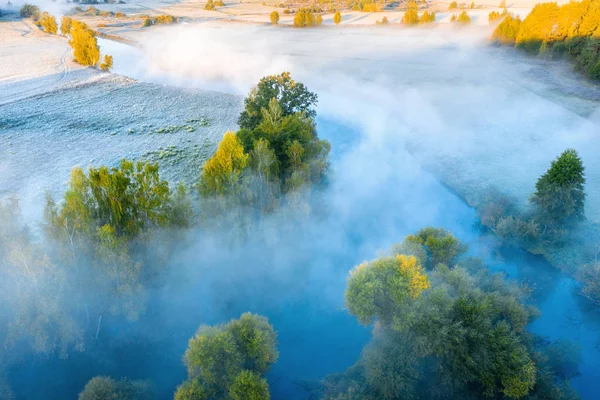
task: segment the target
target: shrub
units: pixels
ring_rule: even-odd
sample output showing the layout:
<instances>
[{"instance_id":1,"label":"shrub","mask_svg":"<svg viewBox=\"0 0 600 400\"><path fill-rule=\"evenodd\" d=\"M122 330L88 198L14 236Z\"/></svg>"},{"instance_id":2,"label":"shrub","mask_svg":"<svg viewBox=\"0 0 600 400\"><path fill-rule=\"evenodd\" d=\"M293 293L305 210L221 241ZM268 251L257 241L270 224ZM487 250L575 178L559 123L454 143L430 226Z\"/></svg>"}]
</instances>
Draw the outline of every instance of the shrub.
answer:
<instances>
[{"instance_id":1,"label":"shrub","mask_svg":"<svg viewBox=\"0 0 600 400\"><path fill-rule=\"evenodd\" d=\"M40 15L40 11L38 7L34 5L28 4L26 2L20 10L20 16L23 18L32 18L36 21L38 19Z\"/></svg>"},{"instance_id":2,"label":"shrub","mask_svg":"<svg viewBox=\"0 0 600 400\"><path fill-rule=\"evenodd\" d=\"M225 3L221 0L216 0L214 3L216 7L224 7L225 5Z\"/></svg>"},{"instance_id":3,"label":"shrub","mask_svg":"<svg viewBox=\"0 0 600 400\"><path fill-rule=\"evenodd\" d=\"M474 1L473 1L470 6L469 8L471 9L475 9L475 5Z\"/></svg>"},{"instance_id":4,"label":"shrub","mask_svg":"<svg viewBox=\"0 0 600 400\"><path fill-rule=\"evenodd\" d=\"M280 17L278 12L276 11L274 11L270 13L270 18L271 24L275 25L278 24Z\"/></svg>"},{"instance_id":5,"label":"shrub","mask_svg":"<svg viewBox=\"0 0 600 400\"><path fill-rule=\"evenodd\" d=\"M291 14L291 10L289 8L285 8L287 9L284 9L284 14Z\"/></svg>"},{"instance_id":6,"label":"shrub","mask_svg":"<svg viewBox=\"0 0 600 400\"><path fill-rule=\"evenodd\" d=\"M79 395L78 400L97 400L101 399L105 400L112 399L143 400L153 400L158 398L157 393L153 386L147 381L122 379L117 381L109 377L101 377L93 377L85 386L84 390Z\"/></svg>"},{"instance_id":7,"label":"shrub","mask_svg":"<svg viewBox=\"0 0 600 400\"><path fill-rule=\"evenodd\" d=\"M126 16L123 12L119 11L115 13L115 17L119 19L121 18L125 18Z\"/></svg>"},{"instance_id":8,"label":"shrub","mask_svg":"<svg viewBox=\"0 0 600 400\"><path fill-rule=\"evenodd\" d=\"M103 63L100 66L101 70L105 71L109 71L113 66L113 57L109 55L106 55L105 54Z\"/></svg>"},{"instance_id":9,"label":"shrub","mask_svg":"<svg viewBox=\"0 0 600 400\"><path fill-rule=\"evenodd\" d=\"M338 11L336 11L334 15L333 20L336 25L338 25L340 24L342 20L342 16L340 12Z\"/></svg>"},{"instance_id":10,"label":"shrub","mask_svg":"<svg viewBox=\"0 0 600 400\"><path fill-rule=\"evenodd\" d=\"M153 21L150 17L146 17L143 21L142 26L145 27L149 27L153 25Z\"/></svg>"},{"instance_id":11,"label":"shrub","mask_svg":"<svg viewBox=\"0 0 600 400\"><path fill-rule=\"evenodd\" d=\"M58 28L57 23L55 17L46 12L43 12L40 17L38 21L38 25L48 33L52 34L56 34L58 32Z\"/></svg>"},{"instance_id":12,"label":"shrub","mask_svg":"<svg viewBox=\"0 0 600 400\"><path fill-rule=\"evenodd\" d=\"M384 16L381 21L376 21L376 25L388 25L389 23L389 22L386 16Z\"/></svg>"},{"instance_id":13,"label":"shrub","mask_svg":"<svg viewBox=\"0 0 600 400\"><path fill-rule=\"evenodd\" d=\"M448 9L450 10L457 9L458 7L458 5L456 1L452 1L450 4Z\"/></svg>"}]
</instances>

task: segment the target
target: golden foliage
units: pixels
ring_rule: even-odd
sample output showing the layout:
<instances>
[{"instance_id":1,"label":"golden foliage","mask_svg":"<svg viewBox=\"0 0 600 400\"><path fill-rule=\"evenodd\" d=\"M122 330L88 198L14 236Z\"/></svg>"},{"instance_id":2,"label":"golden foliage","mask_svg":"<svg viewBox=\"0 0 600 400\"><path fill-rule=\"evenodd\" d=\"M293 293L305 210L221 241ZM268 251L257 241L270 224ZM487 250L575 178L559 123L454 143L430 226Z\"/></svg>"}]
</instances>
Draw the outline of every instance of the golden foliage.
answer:
<instances>
[{"instance_id":1,"label":"golden foliage","mask_svg":"<svg viewBox=\"0 0 600 400\"><path fill-rule=\"evenodd\" d=\"M58 32L58 28L57 23L55 17L46 12L43 12L40 17L38 21L38 25L48 33L52 34L56 34Z\"/></svg>"},{"instance_id":2,"label":"golden foliage","mask_svg":"<svg viewBox=\"0 0 600 400\"><path fill-rule=\"evenodd\" d=\"M84 66L93 66L97 65L100 59L100 50L94 32L85 23L75 20L72 21L71 35L71 39L68 44L72 47L75 61Z\"/></svg>"},{"instance_id":3,"label":"golden foliage","mask_svg":"<svg viewBox=\"0 0 600 400\"><path fill-rule=\"evenodd\" d=\"M236 190L242 173L247 164L248 156L244 151L244 149L234 132L226 132L218 147L214 156L205 163L201 174L200 189L201 194L206 195L221 195L228 194Z\"/></svg>"}]
</instances>

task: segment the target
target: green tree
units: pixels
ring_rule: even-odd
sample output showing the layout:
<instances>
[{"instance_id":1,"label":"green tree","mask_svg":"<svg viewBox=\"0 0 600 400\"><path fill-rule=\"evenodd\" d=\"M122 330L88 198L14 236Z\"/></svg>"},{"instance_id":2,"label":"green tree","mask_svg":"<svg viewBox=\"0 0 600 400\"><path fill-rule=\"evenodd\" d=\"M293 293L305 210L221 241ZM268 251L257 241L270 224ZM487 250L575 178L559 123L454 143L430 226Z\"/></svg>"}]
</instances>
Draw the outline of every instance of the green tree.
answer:
<instances>
[{"instance_id":1,"label":"green tree","mask_svg":"<svg viewBox=\"0 0 600 400\"><path fill-rule=\"evenodd\" d=\"M333 20L336 25L339 25L342 21L342 16L340 12L338 11L336 11L334 15Z\"/></svg>"},{"instance_id":2,"label":"green tree","mask_svg":"<svg viewBox=\"0 0 600 400\"><path fill-rule=\"evenodd\" d=\"M144 400L153 400L158 398L157 392L153 386L149 381L137 380L131 380L125 379L115 380L109 377L99 376L91 379L85 386L83 390L79 395L79 400Z\"/></svg>"},{"instance_id":3,"label":"green tree","mask_svg":"<svg viewBox=\"0 0 600 400\"><path fill-rule=\"evenodd\" d=\"M240 128L252 130L258 126L262 120L262 109L267 109L272 98L277 99L282 111L282 115L285 116L300 112L304 112L309 117L314 118L317 112L312 108L317 102L317 95L307 90L304 84L294 81L291 77L289 72L283 72L282 74L269 76L262 78L257 85L253 88L248 96L244 101L244 110L241 114L238 121Z\"/></svg>"},{"instance_id":4,"label":"green tree","mask_svg":"<svg viewBox=\"0 0 600 400\"><path fill-rule=\"evenodd\" d=\"M270 13L270 18L271 24L275 25L278 24L280 17L278 12L276 11L274 11Z\"/></svg>"},{"instance_id":5,"label":"green tree","mask_svg":"<svg viewBox=\"0 0 600 400\"><path fill-rule=\"evenodd\" d=\"M546 224L563 225L584 219L585 192L584 188L585 180L583 163L576 150L567 148L557 159L553 161L547 172L537 180L535 193L531 196L531 201L537 208L541 221Z\"/></svg>"},{"instance_id":6,"label":"green tree","mask_svg":"<svg viewBox=\"0 0 600 400\"><path fill-rule=\"evenodd\" d=\"M75 61L84 66L96 66L100 59L100 52L94 32L90 29L82 22L73 19L71 30L71 39L69 40L69 44L73 50L73 53Z\"/></svg>"},{"instance_id":7,"label":"green tree","mask_svg":"<svg viewBox=\"0 0 600 400\"><path fill-rule=\"evenodd\" d=\"M68 16L63 16L61 19L61 25L60 30L62 35L65 36L69 36L72 25L72 18Z\"/></svg>"},{"instance_id":8,"label":"green tree","mask_svg":"<svg viewBox=\"0 0 600 400\"><path fill-rule=\"evenodd\" d=\"M35 20L39 18L40 14L40 10L37 6L25 3L20 10L20 16L23 18L31 18Z\"/></svg>"},{"instance_id":9,"label":"green tree","mask_svg":"<svg viewBox=\"0 0 600 400\"><path fill-rule=\"evenodd\" d=\"M432 269L438 264L444 264L450 266L454 265L459 257L467 252L467 246L459 241L450 231L438 228L428 227L420 230L417 234L407 236L405 240L407 242L423 246L427 252L429 260L426 264L428 269Z\"/></svg>"},{"instance_id":10,"label":"green tree","mask_svg":"<svg viewBox=\"0 0 600 400\"><path fill-rule=\"evenodd\" d=\"M346 303L350 312L364 325L376 322L372 340L363 351L360 360L344 373L327 377L322 388L322 398L326 400L352 399L385 400L447 397L451 399L478 399L483 398L512 399L572 399L557 380L570 375L553 371L552 366L561 364L543 345L526 331L526 327L537 314L536 310L526 305L528 291L505 280L501 275L491 274L482 263L463 260L465 267L459 266L452 268L439 264L427 274L418 265L418 259L412 256L396 255L361 264L349 274ZM403 244L394 248L393 253L402 248L409 249L410 240L405 240ZM426 255L427 262L431 263L431 255Z\"/></svg>"},{"instance_id":11,"label":"green tree","mask_svg":"<svg viewBox=\"0 0 600 400\"><path fill-rule=\"evenodd\" d=\"M178 387L175 397L178 400L190 400L228 397L235 399L269 399L269 393L268 386L263 377L270 367L278 358L276 334L266 318L249 313L245 313L238 319L216 327L202 326L190 341L184 359L188 372L188 380Z\"/></svg>"},{"instance_id":12,"label":"green tree","mask_svg":"<svg viewBox=\"0 0 600 400\"><path fill-rule=\"evenodd\" d=\"M419 21L420 24L423 24L434 23L436 19L436 15L435 12L430 13L426 10L422 15Z\"/></svg>"}]
</instances>

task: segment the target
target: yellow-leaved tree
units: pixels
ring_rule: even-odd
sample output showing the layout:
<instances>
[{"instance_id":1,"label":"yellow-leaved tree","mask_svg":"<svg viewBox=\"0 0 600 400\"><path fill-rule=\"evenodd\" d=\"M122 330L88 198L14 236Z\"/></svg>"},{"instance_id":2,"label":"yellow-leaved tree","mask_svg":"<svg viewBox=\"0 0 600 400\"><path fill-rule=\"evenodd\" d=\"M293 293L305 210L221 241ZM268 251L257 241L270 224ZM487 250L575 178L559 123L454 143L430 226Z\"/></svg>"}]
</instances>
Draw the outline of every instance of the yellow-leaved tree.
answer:
<instances>
[{"instance_id":1,"label":"yellow-leaved tree","mask_svg":"<svg viewBox=\"0 0 600 400\"><path fill-rule=\"evenodd\" d=\"M52 34L56 34L58 30L57 22L56 21L55 17L47 12L43 12L40 17L38 21L38 26L39 26L46 32Z\"/></svg>"},{"instance_id":2,"label":"yellow-leaved tree","mask_svg":"<svg viewBox=\"0 0 600 400\"><path fill-rule=\"evenodd\" d=\"M389 322L394 316L395 310L400 309L403 304L419 297L423 291L430 287L430 283L424 270L419 263L416 257L399 254L391 257L383 257L370 262L364 262L351 271L345 296L347 308L352 315L356 316L360 323L367 325L372 323L376 319Z\"/></svg>"},{"instance_id":3,"label":"yellow-leaved tree","mask_svg":"<svg viewBox=\"0 0 600 400\"><path fill-rule=\"evenodd\" d=\"M239 186L241 175L247 164L248 156L244 151L244 149L234 132L226 132L218 147L214 156L205 163L201 174L200 185L200 193L204 196L217 196L235 193Z\"/></svg>"},{"instance_id":4,"label":"yellow-leaved tree","mask_svg":"<svg viewBox=\"0 0 600 400\"><path fill-rule=\"evenodd\" d=\"M94 32L84 23L73 19L71 30L71 40L69 40L69 44L72 48L75 61L84 66L93 66L97 65L100 59L100 50Z\"/></svg>"}]
</instances>

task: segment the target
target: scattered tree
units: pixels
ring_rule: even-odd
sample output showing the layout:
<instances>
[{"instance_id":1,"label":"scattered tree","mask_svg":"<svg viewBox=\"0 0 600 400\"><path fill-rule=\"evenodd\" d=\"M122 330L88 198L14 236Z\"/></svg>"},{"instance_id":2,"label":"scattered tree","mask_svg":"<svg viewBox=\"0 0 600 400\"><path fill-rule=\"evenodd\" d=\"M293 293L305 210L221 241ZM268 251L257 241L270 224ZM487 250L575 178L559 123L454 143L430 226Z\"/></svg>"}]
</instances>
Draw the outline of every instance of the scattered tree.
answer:
<instances>
[{"instance_id":1,"label":"scattered tree","mask_svg":"<svg viewBox=\"0 0 600 400\"><path fill-rule=\"evenodd\" d=\"M321 25L322 21L322 17L320 14L316 14L310 9L306 8L302 8L297 10L294 18L293 25L295 27L301 28L306 27L312 27Z\"/></svg>"},{"instance_id":2,"label":"scattered tree","mask_svg":"<svg viewBox=\"0 0 600 400\"><path fill-rule=\"evenodd\" d=\"M336 11L334 15L333 20L336 25L339 25L342 21L342 16L340 12L338 11Z\"/></svg>"},{"instance_id":3,"label":"scattered tree","mask_svg":"<svg viewBox=\"0 0 600 400\"><path fill-rule=\"evenodd\" d=\"M216 7L213 1L214 0L208 0L204 8L209 11L215 11L216 9Z\"/></svg>"},{"instance_id":4,"label":"scattered tree","mask_svg":"<svg viewBox=\"0 0 600 400\"><path fill-rule=\"evenodd\" d=\"M403 23L401 24L410 25L415 25L419 23L418 8L418 7L415 1L413 1L408 3L408 7L401 21Z\"/></svg>"},{"instance_id":5,"label":"scattered tree","mask_svg":"<svg viewBox=\"0 0 600 400\"><path fill-rule=\"evenodd\" d=\"M450 10L457 9L458 7L458 5L456 1L452 1L450 4L448 9Z\"/></svg>"},{"instance_id":6,"label":"scattered tree","mask_svg":"<svg viewBox=\"0 0 600 400\"><path fill-rule=\"evenodd\" d=\"M382 16L384 17L380 20L382 21L376 21L376 25L387 25L389 24L389 20L388 20L387 16Z\"/></svg>"},{"instance_id":7,"label":"scattered tree","mask_svg":"<svg viewBox=\"0 0 600 400\"><path fill-rule=\"evenodd\" d=\"M275 25L278 24L280 17L278 12L276 11L274 11L270 13L270 18L271 24Z\"/></svg>"},{"instance_id":8,"label":"scattered tree","mask_svg":"<svg viewBox=\"0 0 600 400\"><path fill-rule=\"evenodd\" d=\"M434 23L436 19L436 15L435 12L430 13L426 10L422 15L419 21L420 24L423 24Z\"/></svg>"}]
</instances>

